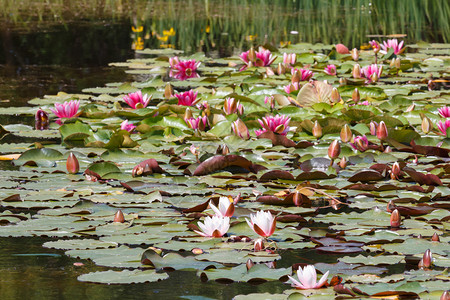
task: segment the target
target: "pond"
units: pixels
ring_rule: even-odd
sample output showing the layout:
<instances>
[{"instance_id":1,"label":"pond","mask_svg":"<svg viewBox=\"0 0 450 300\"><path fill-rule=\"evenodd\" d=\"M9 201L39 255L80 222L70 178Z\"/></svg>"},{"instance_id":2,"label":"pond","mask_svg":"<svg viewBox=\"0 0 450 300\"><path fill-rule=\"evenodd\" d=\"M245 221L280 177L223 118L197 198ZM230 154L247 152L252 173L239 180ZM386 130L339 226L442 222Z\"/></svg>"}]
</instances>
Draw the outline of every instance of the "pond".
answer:
<instances>
[{"instance_id":1,"label":"pond","mask_svg":"<svg viewBox=\"0 0 450 300\"><path fill-rule=\"evenodd\" d=\"M450 142L445 110L437 111L449 103L448 83L449 49L448 1L259 1L70 1L45 1L17 2L4 0L1 4L0 103L0 298L5 299L113 298L248 299L265 296L271 299L327 299L345 291L335 282L340 280L360 298L382 292L411 299L440 297L448 283L449 249L448 165ZM221 238L205 238L193 231L215 213L208 205L211 201L236 207L227 234ZM288 278L298 266L314 265L320 274L330 271L327 288L303 291L291 289ZM262 209L278 217L275 232L263 244L264 251L255 251L259 229L251 229L245 219ZM81 115L59 121L49 109L68 100L80 100ZM405 42L405 52L389 51L375 55L368 40L380 41L396 38ZM176 61L169 67L175 56L202 62L178 77ZM35 113L39 107L50 114L50 127L45 130L35 130ZM122 97L140 90L153 96L147 103L125 102ZM418 269L418 262L428 248L433 252L434 265ZM378 59L377 74L362 78L373 60ZM348 53L338 43L358 49L358 58ZM75 164L68 153L78 156L80 168L70 173ZM259 45L271 50L275 57L271 69L268 54ZM119 130L124 119L138 127ZM283 59L283 53L298 54L292 62ZM247 65L237 56L254 46L246 56ZM391 212L400 211L400 226ZM114 217L120 208L125 218ZM270 119L271 115L284 115L283 119ZM323 70L334 63L337 75L331 69ZM364 72L354 72L356 63ZM441 242L431 241L435 233Z\"/></svg>"}]
</instances>

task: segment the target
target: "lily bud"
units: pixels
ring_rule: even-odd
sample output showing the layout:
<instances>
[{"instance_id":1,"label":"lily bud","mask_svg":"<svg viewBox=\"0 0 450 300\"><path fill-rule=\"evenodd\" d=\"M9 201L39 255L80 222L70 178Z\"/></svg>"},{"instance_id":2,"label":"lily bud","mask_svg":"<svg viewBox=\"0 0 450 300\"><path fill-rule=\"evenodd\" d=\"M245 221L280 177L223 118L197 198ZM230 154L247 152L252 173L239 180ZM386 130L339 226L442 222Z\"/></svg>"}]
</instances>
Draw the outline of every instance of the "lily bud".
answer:
<instances>
[{"instance_id":1,"label":"lily bud","mask_svg":"<svg viewBox=\"0 0 450 300\"><path fill-rule=\"evenodd\" d=\"M246 266L248 272L254 265L255 265L253 261L250 259L248 259L246 263Z\"/></svg>"},{"instance_id":2,"label":"lily bud","mask_svg":"<svg viewBox=\"0 0 450 300\"><path fill-rule=\"evenodd\" d=\"M339 141L338 140L334 140L329 147L328 151L328 155L331 159L335 159L338 158L339 155L341 150L340 147Z\"/></svg>"},{"instance_id":3,"label":"lily bud","mask_svg":"<svg viewBox=\"0 0 450 300\"><path fill-rule=\"evenodd\" d=\"M184 120L187 120L193 118L193 115L191 110L188 106L185 111L184 118Z\"/></svg>"},{"instance_id":4,"label":"lily bud","mask_svg":"<svg viewBox=\"0 0 450 300\"><path fill-rule=\"evenodd\" d=\"M256 241L255 239L254 246L254 252L258 252L263 250L264 248L264 243L262 239L257 239Z\"/></svg>"},{"instance_id":5,"label":"lily bud","mask_svg":"<svg viewBox=\"0 0 450 300\"><path fill-rule=\"evenodd\" d=\"M426 268L432 267L431 266L433 261L431 249L427 249L424 254L422 260L422 266Z\"/></svg>"},{"instance_id":6,"label":"lily bud","mask_svg":"<svg viewBox=\"0 0 450 300\"><path fill-rule=\"evenodd\" d=\"M353 68L352 74L353 78L357 79L361 78L361 69L359 64L355 64Z\"/></svg>"},{"instance_id":7,"label":"lily bud","mask_svg":"<svg viewBox=\"0 0 450 300\"><path fill-rule=\"evenodd\" d=\"M343 169L345 169L347 165L348 161L346 157L344 157L346 156L342 157L339 163L339 166Z\"/></svg>"},{"instance_id":8,"label":"lily bud","mask_svg":"<svg viewBox=\"0 0 450 300\"><path fill-rule=\"evenodd\" d=\"M337 88L333 87L331 94L331 100L333 103L337 103L340 102L341 99L340 94Z\"/></svg>"},{"instance_id":9,"label":"lily bud","mask_svg":"<svg viewBox=\"0 0 450 300\"><path fill-rule=\"evenodd\" d=\"M381 121L377 128L376 133L376 135L379 140L384 140L386 139L388 135L388 131L386 126L384 122L385 121Z\"/></svg>"},{"instance_id":10,"label":"lily bud","mask_svg":"<svg viewBox=\"0 0 450 300\"><path fill-rule=\"evenodd\" d=\"M378 81L379 78L377 73L373 73L370 77L370 81L373 83L379 82Z\"/></svg>"},{"instance_id":11,"label":"lily bud","mask_svg":"<svg viewBox=\"0 0 450 300\"><path fill-rule=\"evenodd\" d=\"M247 127L244 122L240 119L235 120L237 121L232 122L232 129L235 135L241 138L246 140L250 138L250 135Z\"/></svg>"},{"instance_id":12,"label":"lily bud","mask_svg":"<svg viewBox=\"0 0 450 300\"><path fill-rule=\"evenodd\" d=\"M317 120L314 123L314 125L312 129L312 133L314 137L319 138L322 136L322 128L320 124L319 124Z\"/></svg>"},{"instance_id":13,"label":"lily bud","mask_svg":"<svg viewBox=\"0 0 450 300\"><path fill-rule=\"evenodd\" d=\"M392 148L389 146L387 146L384 151L384 153L391 153L392 152Z\"/></svg>"},{"instance_id":14,"label":"lily bud","mask_svg":"<svg viewBox=\"0 0 450 300\"><path fill-rule=\"evenodd\" d=\"M344 86L347 85L347 79L343 77L342 76L339 80L339 81L340 86Z\"/></svg>"},{"instance_id":15,"label":"lily bud","mask_svg":"<svg viewBox=\"0 0 450 300\"><path fill-rule=\"evenodd\" d=\"M193 254L198 255L203 254L204 252L202 249L198 248L193 248L192 251Z\"/></svg>"},{"instance_id":16,"label":"lily bud","mask_svg":"<svg viewBox=\"0 0 450 300\"><path fill-rule=\"evenodd\" d=\"M390 222L391 227L396 228L400 227L401 221L401 217L397 209L396 209L391 213Z\"/></svg>"},{"instance_id":17,"label":"lily bud","mask_svg":"<svg viewBox=\"0 0 450 300\"><path fill-rule=\"evenodd\" d=\"M441 242L440 241L439 235L435 232L431 238L431 241L437 242Z\"/></svg>"},{"instance_id":18,"label":"lily bud","mask_svg":"<svg viewBox=\"0 0 450 300\"><path fill-rule=\"evenodd\" d=\"M342 142L346 143L351 141L352 137L352 132L348 125L349 124L345 124L341 130L340 135L340 139L341 137Z\"/></svg>"},{"instance_id":19,"label":"lily bud","mask_svg":"<svg viewBox=\"0 0 450 300\"><path fill-rule=\"evenodd\" d=\"M390 62L390 67L394 67L395 65L395 58L392 58Z\"/></svg>"},{"instance_id":20,"label":"lily bud","mask_svg":"<svg viewBox=\"0 0 450 300\"><path fill-rule=\"evenodd\" d=\"M268 77L272 76L276 75L275 74L272 68L270 67L266 67L266 74Z\"/></svg>"},{"instance_id":21,"label":"lily bud","mask_svg":"<svg viewBox=\"0 0 450 300\"><path fill-rule=\"evenodd\" d=\"M301 81L301 75L297 69L294 73L293 75L292 73L291 82L293 83L297 83Z\"/></svg>"},{"instance_id":22,"label":"lily bud","mask_svg":"<svg viewBox=\"0 0 450 300\"><path fill-rule=\"evenodd\" d=\"M398 163L399 162L395 162L392 167L391 170L390 176L392 180L395 180L399 178L400 171L400 167Z\"/></svg>"},{"instance_id":23,"label":"lily bud","mask_svg":"<svg viewBox=\"0 0 450 300\"><path fill-rule=\"evenodd\" d=\"M434 81L433 80L429 80L427 86L429 91L431 91L436 89L436 85Z\"/></svg>"},{"instance_id":24,"label":"lily bud","mask_svg":"<svg viewBox=\"0 0 450 300\"><path fill-rule=\"evenodd\" d=\"M225 99L224 104L223 111L224 111L227 116L236 112L239 106L241 106L239 99L237 102L235 98L231 98L229 97ZM242 110L244 109L242 108L241 108Z\"/></svg>"},{"instance_id":25,"label":"lily bud","mask_svg":"<svg viewBox=\"0 0 450 300\"><path fill-rule=\"evenodd\" d=\"M174 90L171 84L169 83L167 83L165 87L164 95L165 99L169 99L173 97L174 97Z\"/></svg>"},{"instance_id":26,"label":"lily bud","mask_svg":"<svg viewBox=\"0 0 450 300\"><path fill-rule=\"evenodd\" d=\"M422 120L422 124L421 125L422 131L426 134L428 134L433 128L432 122L431 121L428 117L424 117Z\"/></svg>"},{"instance_id":27,"label":"lily bud","mask_svg":"<svg viewBox=\"0 0 450 300\"><path fill-rule=\"evenodd\" d=\"M284 65L285 64L279 63L277 69L277 74L280 75L285 74L286 70L286 69Z\"/></svg>"},{"instance_id":28,"label":"lily bud","mask_svg":"<svg viewBox=\"0 0 450 300\"><path fill-rule=\"evenodd\" d=\"M359 53L357 48L353 48L351 52L351 56L354 61L358 61L359 59Z\"/></svg>"},{"instance_id":29,"label":"lily bud","mask_svg":"<svg viewBox=\"0 0 450 300\"><path fill-rule=\"evenodd\" d=\"M377 122L373 121L371 121L369 127L370 127L370 131L371 135L376 135L377 128L378 126Z\"/></svg>"},{"instance_id":30,"label":"lily bud","mask_svg":"<svg viewBox=\"0 0 450 300\"><path fill-rule=\"evenodd\" d=\"M352 94L352 100L356 103L358 103L360 100L360 94L358 88L355 88Z\"/></svg>"},{"instance_id":31,"label":"lily bud","mask_svg":"<svg viewBox=\"0 0 450 300\"><path fill-rule=\"evenodd\" d=\"M79 164L78 160L75 155L71 152L68 157L66 162L66 166L67 170L70 174L74 174L78 173L80 166L79 168Z\"/></svg>"},{"instance_id":32,"label":"lily bud","mask_svg":"<svg viewBox=\"0 0 450 300\"><path fill-rule=\"evenodd\" d=\"M401 65L401 61L400 58L397 57L395 60L394 65L397 69L400 69Z\"/></svg>"},{"instance_id":33,"label":"lily bud","mask_svg":"<svg viewBox=\"0 0 450 300\"><path fill-rule=\"evenodd\" d=\"M119 223L124 223L125 221L125 219L122 211L120 210L118 210L115 215L114 217L114 221L112 222Z\"/></svg>"},{"instance_id":34,"label":"lily bud","mask_svg":"<svg viewBox=\"0 0 450 300\"><path fill-rule=\"evenodd\" d=\"M406 110L406 112L410 112L414 110L415 108L415 104L414 103L410 105Z\"/></svg>"},{"instance_id":35,"label":"lily bud","mask_svg":"<svg viewBox=\"0 0 450 300\"><path fill-rule=\"evenodd\" d=\"M251 49L249 51L248 55L248 59L251 63L252 62L256 61L257 55L256 57L256 53L253 47L251 47Z\"/></svg>"},{"instance_id":36,"label":"lily bud","mask_svg":"<svg viewBox=\"0 0 450 300\"><path fill-rule=\"evenodd\" d=\"M230 152L230 151L227 145L226 144L222 144L221 146L220 144L216 151L216 154L225 155L229 154Z\"/></svg>"},{"instance_id":37,"label":"lily bud","mask_svg":"<svg viewBox=\"0 0 450 300\"><path fill-rule=\"evenodd\" d=\"M440 300L450 300L450 290L445 290L447 291L444 291L440 298Z\"/></svg>"},{"instance_id":38,"label":"lily bud","mask_svg":"<svg viewBox=\"0 0 450 300\"><path fill-rule=\"evenodd\" d=\"M48 113L41 109L38 109L38 110L35 115L35 129L38 130L43 130L48 129L49 123Z\"/></svg>"},{"instance_id":39,"label":"lily bud","mask_svg":"<svg viewBox=\"0 0 450 300\"><path fill-rule=\"evenodd\" d=\"M297 206L297 207L301 205L303 201L302 201L300 193L296 191L296 192L293 193L293 197L292 200L295 206Z\"/></svg>"}]
</instances>

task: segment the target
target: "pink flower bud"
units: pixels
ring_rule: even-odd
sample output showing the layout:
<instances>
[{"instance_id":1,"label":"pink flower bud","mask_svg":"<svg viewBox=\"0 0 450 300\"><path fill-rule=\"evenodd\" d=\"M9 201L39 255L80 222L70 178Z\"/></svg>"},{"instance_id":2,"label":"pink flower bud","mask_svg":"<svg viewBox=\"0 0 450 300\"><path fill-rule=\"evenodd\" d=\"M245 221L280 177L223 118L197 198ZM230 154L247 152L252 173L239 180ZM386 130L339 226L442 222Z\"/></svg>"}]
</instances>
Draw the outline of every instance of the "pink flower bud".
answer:
<instances>
[{"instance_id":1,"label":"pink flower bud","mask_svg":"<svg viewBox=\"0 0 450 300\"><path fill-rule=\"evenodd\" d=\"M340 139L341 137L342 142L346 143L351 141L352 137L352 132L348 124L345 124L341 130L340 135Z\"/></svg>"},{"instance_id":2,"label":"pink flower bud","mask_svg":"<svg viewBox=\"0 0 450 300\"><path fill-rule=\"evenodd\" d=\"M253 261L250 259L248 259L246 263L246 266L248 272L254 265L255 265Z\"/></svg>"},{"instance_id":3,"label":"pink flower bud","mask_svg":"<svg viewBox=\"0 0 450 300\"><path fill-rule=\"evenodd\" d=\"M355 61L358 61L359 59L359 54L358 49L354 48L353 48L351 52L352 59Z\"/></svg>"},{"instance_id":4,"label":"pink flower bud","mask_svg":"<svg viewBox=\"0 0 450 300\"><path fill-rule=\"evenodd\" d=\"M332 159L337 159L340 153L340 145L338 140L334 140L329 147L328 152L328 156Z\"/></svg>"},{"instance_id":5,"label":"pink flower bud","mask_svg":"<svg viewBox=\"0 0 450 300\"><path fill-rule=\"evenodd\" d=\"M370 127L370 131L371 135L374 135L375 137L377 129L378 125L378 123L374 121L371 121L369 127Z\"/></svg>"},{"instance_id":6,"label":"pink flower bud","mask_svg":"<svg viewBox=\"0 0 450 300\"><path fill-rule=\"evenodd\" d=\"M256 240L255 239L254 246L254 252L262 251L264 248L264 243L262 239L260 238Z\"/></svg>"},{"instance_id":7,"label":"pink flower bud","mask_svg":"<svg viewBox=\"0 0 450 300\"><path fill-rule=\"evenodd\" d=\"M427 249L424 253L422 260L423 267L426 268L427 268L431 267L433 262L432 253L430 249Z\"/></svg>"},{"instance_id":8,"label":"pink flower bud","mask_svg":"<svg viewBox=\"0 0 450 300\"><path fill-rule=\"evenodd\" d=\"M118 210L115 215L114 217L114 221L112 222L119 223L124 223L125 221L125 219L122 211L120 210Z\"/></svg>"},{"instance_id":9,"label":"pink flower bud","mask_svg":"<svg viewBox=\"0 0 450 300\"><path fill-rule=\"evenodd\" d=\"M385 121L381 121L377 128L376 134L378 139L383 140L385 140L386 139L388 135L388 131L386 126L384 122Z\"/></svg>"},{"instance_id":10,"label":"pink flower bud","mask_svg":"<svg viewBox=\"0 0 450 300\"><path fill-rule=\"evenodd\" d=\"M399 162L395 162L392 167L391 171L390 176L392 180L395 180L399 178L400 171L400 167L398 163Z\"/></svg>"},{"instance_id":11,"label":"pink flower bud","mask_svg":"<svg viewBox=\"0 0 450 300\"><path fill-rule=\"evenodd\" d=\"M431 240L431 241L438 242L440 242L440 240L439 236L436 232L432 235Z\"/></svg>"},{"instance_id":12,"label":"pink flower bud","mask_svg":"<svg viewBox=\"0 0 450 300\"><path fill-rule=\"evenodd\" d=\"M353 68L352 74L353 78L357 79L361 78L361 69L359 64L355 64Z\"/></svg>"},{"instance_id":13,"label":"pink flower bud","mask_svg":"<svg viewBox=\"0 0 450 300\"><path fill-rule=\"evenodd\" d=\"M352 100L356 103L358 103L360 100L360 94L358 88L355 88L352 94Z\"/></svg>"},{"instance_id":14,"label":"pink flower bud","mask_svg":"<svg viewBox=\"0 0 450 300\"><path fill-rule=\"evenodd\" d=\"M314 123L314 125L312 129L312 133L314 137L319 138L322 136L322 128L320 124L319 124L317 120Z\"/></svg>"},{"instance_id":15,"label":"pink flower bud","mask_svg":"<svg viewBox=\"0 0 450 300\"><path fill-rule=\"evenodd\" d=\"M80 166L79 168L79 164L78 160L75 155L71 152L68 157L66 162L66 166L67 170L70 174L74 174L78 173Z\"/></svg>"},{"instance_id":16,"label":"pink flower bud","mask_svg":"<svg viewBox=\"0 0 450 300\"><path fill-rule=\"evenodd\" d=\"M400 227L401 221L401 217L397 209L396 209L391 213L390 222L391 227L396 228Z\"/></svg>"}]
</instances>

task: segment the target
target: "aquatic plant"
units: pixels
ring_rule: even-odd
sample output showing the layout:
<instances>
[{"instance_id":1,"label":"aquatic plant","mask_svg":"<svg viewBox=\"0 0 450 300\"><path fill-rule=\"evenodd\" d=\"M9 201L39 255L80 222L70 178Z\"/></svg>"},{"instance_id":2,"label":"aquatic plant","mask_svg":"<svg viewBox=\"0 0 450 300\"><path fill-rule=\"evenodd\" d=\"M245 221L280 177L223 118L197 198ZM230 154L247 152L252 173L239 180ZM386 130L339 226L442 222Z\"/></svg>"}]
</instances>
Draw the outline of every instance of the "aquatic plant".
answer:
<instances>
[{"instance_id":1,"label":"aquatic plant","mask_svg":"<svg viewBox=\"0 0 450 300\"><path fill-rule=\"evenodd\" d=\"M255 214L250 214L250 222L247 218L246 221L247 223L252 230L259 235L265 238L270 237L274 232L276 228L276 220L274 216L268 211L261 211L263 210L259 211Z\"/></svg>"},{"instance_id":2,"label":"aquatic plant","mask_svg":"<svg viewBox=\"0 0 450 300\"><path fill-rule=\"evenodd\" d=\"M133 93L129 93L129 94L123 97L123 100L133 109L145 108L149 103L150 99L151 101L152 96L148 96L147 94L144 94L144 96L140 90L138 91Z\"/></svg>"},{"instance_id":3,"label":"aquatic plant","mask_svg":"<svg viewBox=\"0 0 450 300\"><path fill-rule=\"evenodd\" d=\"M318 289L322 287L326 284L326 280L329 274L328 270L317 283L317 273L315 267L312 265L308 265L303 268L299 267L297 271L297 276L299 280L297 281L294 277L288 276L291 282L293 287L304 290L311 289Z\"/></svg>"},{"instance_id":4,"label":"aquatic plant","mask_svg":"<svg viewBox=\"0 0 450 300\"><path fill-rule=\"evenodd\" d=\"M225 234L226 234L230 226L230 218L228 217L223 217L215 215L216 216L211 217L207 217L205 218L203 223L198 221L198 225L201 230L202 231L194 230L194 231L202 236L207 237L221 237Z\"/></svg>"}]
</instances>

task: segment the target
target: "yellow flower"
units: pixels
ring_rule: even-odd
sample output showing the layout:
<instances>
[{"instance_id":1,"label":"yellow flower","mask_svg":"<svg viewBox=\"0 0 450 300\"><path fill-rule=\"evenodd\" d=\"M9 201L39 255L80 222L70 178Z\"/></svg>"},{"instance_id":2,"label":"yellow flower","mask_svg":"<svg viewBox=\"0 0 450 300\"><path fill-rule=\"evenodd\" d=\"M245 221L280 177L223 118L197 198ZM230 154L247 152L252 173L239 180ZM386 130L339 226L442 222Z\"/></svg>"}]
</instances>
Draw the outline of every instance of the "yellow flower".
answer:
<instances>
[{"instance_id":1,"label":"yellow flower","mask_svg":"<svg viewBox=\"0 0 450 300\"><path fill-rule=\"evenodd\" d=\"M176 32L175 31L173 28L174 27L170 28L170 30L163 30L163 35L166 36L174 36Z\"/></svg>"},{"instance_id":2,"label":"yellow flower","mask_svg":"<svg viewBox=\"0 0 450 300\"><path fill-rule=\"evenodd\" d=\"M168 40L168 36L167 35L161 36L157 35L157 39L163 42L167 42Z\"/></svg>"},{"instance_id":3,"label":"yellow flower","mask_svg":"<svg viewBox=\"0 0 450 300\"><path fill-rule=\"evenodd\" d=\"M246 36L246 40L248 41L252 41L256 39L258 36L257 34L253 35L250 35Z\"/></svg>"},{"instance_id":4,"label":"yellow flower","mask_svg":"<svg viewBox=\"0 0 450 300\"><path fill-rule=\"evenodd\" d=\"M142 32L144 28L142 27L144 26L138 26L136 29L133 25L132 27L132 31L135 32Z\"/></svg>"}]
</instances>

